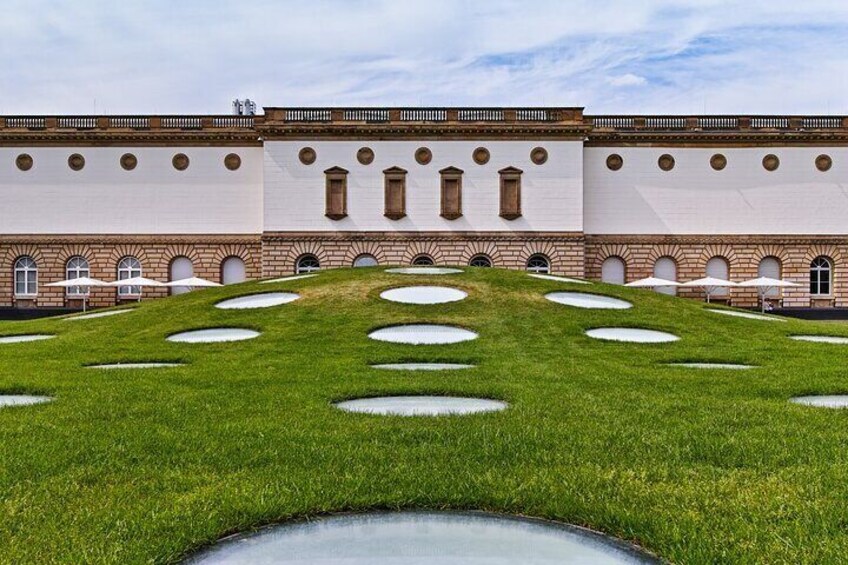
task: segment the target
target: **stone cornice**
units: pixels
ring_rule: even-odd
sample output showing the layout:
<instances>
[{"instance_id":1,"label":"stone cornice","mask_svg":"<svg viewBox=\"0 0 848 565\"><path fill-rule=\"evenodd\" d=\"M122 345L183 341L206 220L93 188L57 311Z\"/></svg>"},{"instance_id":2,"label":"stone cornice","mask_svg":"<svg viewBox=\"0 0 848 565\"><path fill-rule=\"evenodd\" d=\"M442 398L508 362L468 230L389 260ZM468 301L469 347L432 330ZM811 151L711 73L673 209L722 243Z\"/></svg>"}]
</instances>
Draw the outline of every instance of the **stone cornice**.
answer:
<instances>
[{"instance_id":1,"label":"stone cornice","mask_svg":"<svg viewBox=\"0 0 848 565\"><path fill-rule=\"evenodd\" d=\"M316 231L302 232L267 231L262 234L263 241L326 241L330 240L349 241L359 241L414 240L418 241L427 240L441 241L458 240L515 240L516 238L530 240L583 240L583 232L550 232L500 231L496 232L456 231L387 232L383 231L365 232L322 232Z\"/></svg>"}]
</instances>

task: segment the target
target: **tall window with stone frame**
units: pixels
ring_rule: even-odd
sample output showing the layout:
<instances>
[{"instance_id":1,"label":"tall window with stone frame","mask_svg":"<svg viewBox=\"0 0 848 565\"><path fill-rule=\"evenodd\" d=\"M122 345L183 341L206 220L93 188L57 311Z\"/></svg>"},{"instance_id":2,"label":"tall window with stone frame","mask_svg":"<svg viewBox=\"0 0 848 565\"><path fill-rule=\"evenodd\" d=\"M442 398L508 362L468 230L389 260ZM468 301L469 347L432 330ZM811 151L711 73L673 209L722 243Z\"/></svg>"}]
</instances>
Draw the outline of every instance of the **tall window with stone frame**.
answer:
<instances>
[{"instance_id":1,"label":"tall window with stone frame","mask_svg":"<svg viewBox=\"0 0 848 565\"><path fill-rule=\"evenodd\" d=\"M810 294L814 296L827 296L831 294L832 288L833 266L830 259L823 256L815 258L811 263L810 268Z\"/></svg>"},{"instance_id":2,"label":"tall window with stone frame","mask_svg":"<svg viewBox=\"0 0 848 565\"><path fill-rule=\"evenodd\" d=\"M38 270L36 262L32 257L26 256L22 256L15 261L14 268L14 292L17 297L28 297L37 295L38 285Z\"/></svg>"},{"instance_id":3,"label":"tall window with stone frame","mask_svg":"<svg viewBox=\"0 0 848 565\"><path fill-rule=\"evenodd\" d=\"M341 220L347 216L347 181L348 171L340 167L333 167L325 171L325 216L333 220Z\"/></svg>"},{"instance_id":4,"label":"tall window with stone frame","mask_svg":"<svg viewBox=\"0 0 848 565\"><path fill-rule=\"evenodd\" d=\"M507 167L499 171L500 179L500 216L505 219L510 220L514 220L522 215L521 208L521 176L523 171L514 167Z\"/></svg>"},{"instance_id":5,"label":"tall window with stone frame","mask_svg":"<svg viewBox=\"0 0 848 565\"><path fill-rule=\"evenodd\" d=\"M393 220L398 220L406 216L406 170L396 166L384 170L384 216Z\"/></svg>"},{"instance_id":6,"label":"tall window with stone frame","mask_svg":"<svg viewBox=\"0 0 848 565\"><path fill-rule=\"evenodd\" d=\"M441 216L446 219L453 220L462 216L462 179L463 171L455 167L448 167L439 171L441 178Z\"/></svg>"}]
</instances>

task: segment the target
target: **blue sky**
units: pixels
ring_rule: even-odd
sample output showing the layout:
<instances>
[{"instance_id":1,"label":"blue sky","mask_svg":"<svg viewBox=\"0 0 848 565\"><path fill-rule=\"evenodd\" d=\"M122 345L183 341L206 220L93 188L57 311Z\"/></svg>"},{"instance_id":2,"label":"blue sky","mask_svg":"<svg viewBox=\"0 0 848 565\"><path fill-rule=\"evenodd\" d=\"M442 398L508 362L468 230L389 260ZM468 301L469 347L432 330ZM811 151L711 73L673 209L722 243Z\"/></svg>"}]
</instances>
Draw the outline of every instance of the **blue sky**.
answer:
<instances>
[{"instance_id":1,"label":"blue sky","mask_svg":"<svg viewBox=\"0 0 848 565\"><path fill-rule=\"evenodd\" d=\"M719 113L848 114L848 3L844 0L700 0L558 1L338 0L225 2L216 0L3 0L3 17L0 21L0 114L173 113L228 113L233 97L249 97L266 106L508 105L585 106L588 113Z\"/></svg>"}]
</instances>

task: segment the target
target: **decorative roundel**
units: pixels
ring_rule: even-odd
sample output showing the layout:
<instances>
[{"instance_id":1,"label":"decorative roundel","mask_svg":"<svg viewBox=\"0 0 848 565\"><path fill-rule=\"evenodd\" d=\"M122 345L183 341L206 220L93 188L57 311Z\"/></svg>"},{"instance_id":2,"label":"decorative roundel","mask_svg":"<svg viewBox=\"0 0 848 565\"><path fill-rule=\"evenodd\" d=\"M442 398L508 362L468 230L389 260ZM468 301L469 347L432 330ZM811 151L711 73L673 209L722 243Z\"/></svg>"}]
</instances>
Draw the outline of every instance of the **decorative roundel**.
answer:
<instances>
[{"instance_id":1,"label":"decorative roundel","mask_svg":"<svg viewBox=\"0 0 848 565\"><path fill-rule=\"evenodd\" d=\"M675 165L675 160L672 155L668 154L664 154L659 157L658 162L658 166L664 171L669 171L673 169Z\"/></svg>"},{"instance_id":2,"label":"decorative roundel","mask_svg":"<svg viewBox=\"0 0 848 565\"><path fill-rule=\"evenodd\" d=\"M609 169L613 171L617 171L621 169L623 165L623 158L618 154L610 154L606 160L606 165Z\"/></svg>"},{"instance_id":3,"label":"decorative roundel","mask_svg":"<svg viewBox=\"0 0 848 565\"><path fill-rule=\"evenodd\" d=\"M714 154L710 160L710 164L713 169L717 171L721 171L726 167L727 163L727 159L725 155L721 154Z\"/></svg>"},{"instance_id":4,"label":"decorative roundel","mask_svg":"<svg viewBox=\"0 0 848 565\"><path fill-rule=\"evenodd\" d=\"M763 158L762 163L764 168L768 171L773 171L777 170L780 164L780 160L776 155L772 154L768 154Z\"/></svg>"},{"instance_id":5,"label":"decorative roundel","mask_svg":"<svg viewBox=\"0 0 848 565\"><path fill-rule=\"evenodd\" d=\"M415 159L418 164L422 165L426 165L430 163L432 159L432 153L430 149L426 147L421 147L416 150L415 155Z\"/></svg>"},{"instance_id":6,"label":"decorative roundel","mask_svg":"<svg viewBox=\"0 0 848 565\"><path fill-rule=\"evenodd\" d=\"M23 154L17 155L16 161L16 165L20 171L28 171L32 168L33 164L33 158L28 154Z\"/></svg>"},{"instance_id":7,"label":"decorative roundel","mask_svg":"<svg viewBox=\"0 0 848 565\"><path fill-rule=\"evenodd\" d=\"M299 152L299 160L305 165L310 165L314 163L317 158L317 153L313 148L309 147L303 147Z\"/></svg>"},{"instance_id":8,"label":"decorative roundel","mask_svg":"<svg viewBox=\"0 0 848 565\"><path fill-rule=\"evenodd\" d=\"M231 171L234 171L240 168L241 164L241 159L239 155L235 153L229 153L224 159L224 164L227 169Z\"/></svg>"},{"instance_id":9,"label":"decorative roundel","mask_svg":"<svg viewBox=\"0 0 848 565\"><path fill-rule=\"evenodd\" d=\"M832 159L829 155L823 154L816 157L815 164L818 170L824 172L828 171L832 166Z\"/></svg>"},{"instance_id":10,"label":"decorative roundel","mask_svg":"<svg viewBox=\"0 0 848 565\"><path fill-rule=\"evenodd\" d=\"M479 147L474 150L473 155L473 159L478 165L482 165L487 164L490 158L490 154L489 150L484 147Z\"/></svg>"},{"instance_id":11,"label":"decorative roundel","mask_svg":"<svg viewBox=\"0 0 848 565\"><path fill-rule=\"evenodd\" d=\"M130 171L136 168L138 162L137 158L134 154L126 153L121 156L120 161L121 167L125 170Z\"/></svg>"},{"instance_id":12,"label":"decorative roundel","mask_svg":"<svg viewBox=\"0 0 848 565\"><path fill-rule=\"evenodd\" d=\"M70 155L68 159L68 164L71 169L75 171L79 171L83 169L85 165L85 159L81 154L75 153Z\"/></svg>"},{"instance_id":13,"label":"decorative roundel","mask_svg":"<svg viewBox=\"0 0 848 565\"><path fill-rule=\"evenodd\" d=\"M172 163L175 169L181 171L186 170L189 166L190 161L188 156L182 153L180 153L173 156Z\"/></svg>"},{"instance_id":14,"label":"decorative roundel","mask_svg":"<svg viewBox=\"0 0 848 565\"><path fill-rule=\"evenodd\" d=\"M357 152L357 159L360 164L364 165L368 165L372 163L375 156L374 152L371 148L367 147L361 147Z\"/></svg>"},{"instance_id":15,"label":"decorative roundel","mask_svg":"<svg viewBox=\"0 0 848 565\"><path fill-rule=\"evenodd\" d=\"M542 147L537 147L531 150L530 157L532 162L537 165L542 165L547 161L548 157L548 153L546 149Z\"/></svg>"}]
</instances>

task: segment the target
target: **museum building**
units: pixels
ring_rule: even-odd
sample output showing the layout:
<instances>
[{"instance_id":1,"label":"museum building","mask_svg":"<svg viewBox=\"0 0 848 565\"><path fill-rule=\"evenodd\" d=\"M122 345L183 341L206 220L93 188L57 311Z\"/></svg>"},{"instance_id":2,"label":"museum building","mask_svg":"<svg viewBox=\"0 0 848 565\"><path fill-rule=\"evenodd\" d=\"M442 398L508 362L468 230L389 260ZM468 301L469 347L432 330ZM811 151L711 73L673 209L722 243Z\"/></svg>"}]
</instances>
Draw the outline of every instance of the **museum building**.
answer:
<instances>
[{"instance_id":1,"label":"museum building","mask_svg":"<svg viewBox=\"0 0 848 565\"><path fill-rule=\"evenodd\" d=\"M708 276L738 280L764 276L789 279L802 286L773 292L772 300L786 307L848 307L848 118L833 116L591 116L576 108L272 108L257 116L0 116L0 307L77 307L81 290L46 287L46 283L81 276L110 280L143 276L163 281L197 276L226 283L340 267L383 265L458 265L506 267L621 283L653 275L682 281ZM104 306L138 298L135 287L91 289L91 305ZM741 308L758 304L755 289L720 290L717 297ZM165 295L166 290L146 290L145 298ZM700 290L678 291L696 298Z\"/></svg>"}]
</instances>

